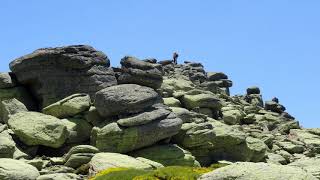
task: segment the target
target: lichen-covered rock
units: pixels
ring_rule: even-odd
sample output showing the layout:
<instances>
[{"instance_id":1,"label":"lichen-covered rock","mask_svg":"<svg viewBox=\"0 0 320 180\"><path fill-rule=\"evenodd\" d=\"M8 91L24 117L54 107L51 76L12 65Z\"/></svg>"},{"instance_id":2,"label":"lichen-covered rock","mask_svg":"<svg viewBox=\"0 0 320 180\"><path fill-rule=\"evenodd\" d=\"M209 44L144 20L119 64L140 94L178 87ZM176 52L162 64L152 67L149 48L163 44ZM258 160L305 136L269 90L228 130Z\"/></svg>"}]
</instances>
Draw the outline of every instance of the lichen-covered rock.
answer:
<instances>
[{"instance_id":1,"label":"lichen-covered rock","mask_svg":"<svg viewBox=\"0 0 320 180\"><path fill-rule=\"evenodd\" d=\"M245 114L241 111L237 109L230 109L232 110L223 111L223 121L227 124L231 125L240 124L241 120L244 118Z\"/></svg>"},{"instance_id":2,"label":"lichen-covered rock","mask_svg":"<svg viewBox=\"0 0 320 180\"><path fill-rule=\"evenodd\" d=\"M140 148L149 146L159 141L170 137L178 133L180 129L182 123L181 119L177 118L173 115L169 115L167 118L153 121L149 123L138 126L124 127L120 126L115 122L104 126L100 128L95 126L92 131L91 142L96 147L101 151L112 152L126 153Z\"/></svg>"},{"instance_id":3,"label":"lichen-covered rock","mask_svg":"<svg viewBox=\"0 0 320 180\"><path fill-rule=\"evenodd\" d=\"M98 153L93 157L89 163L90 167L90 174L92 175L109 168L121 167L124 168L131 168L148 170L153 169L151 165L148 164L126 155L115 153Z\"/></svg>"},{"instance_id":4,"label":"lichen-covered rock","mask_svg":"<svg viewBox=\"0 0 320 180\"><path fill-rule=\"evenodd\" d=\"M312 129L291 129L290 132L290 137L295 140L297 140L303 142L306 147L308 148L311 153L320 153L320 134L319 134L315 131Z\"/></svg>"},{"instance_id":5,"label":"lichen-covered rock","mask_svg":"<svg viewBox=\"0 0 320 180\"><path fill-rule=\"evenodd\" d=\"M241 151L248 148L245 146L239 146L245 143L246 139L245 133L241 131L234 127L226 125L216 120L211 119L207 122L201 123L184 123L179 133L173 138L173 142L177 143L182 147L188 149L197 159L202 165L209 165L215 160L223 160L227 159L236 160L241 160L238 158L244 158L244 157L234 153L239 153L233 151L237 146L242 147Z\"/></svg>"},{"instance_id":6,"label":"lichen-covered rock","mask_svg":"<svg viewBox=\"0 0 320 180\"><path fill-rule=\"evenodd\" d=\"M117 84L117 83L113 70L109 68L110 64L109 60L105 54L89 46L83 45L70 46L53 48L47 48L39 49L30 54L26 55L15 60L10 63L10 68L17 78L18 82L29 87L34 96L36 97L42 108L47 106L73 94L80 93L86 93L93 97L96 92L107 87Z\"/></svg>"},{"instance_id":7,"label":"lichen-covered rock","mask_svg":"<svg viewBox=\"0 0 320 180\"><path fill-rule=\"evenodd\" d=\"M192 123L192 122L196 123L200 123L206 121L206 119L205 115L193 112L188 110L184 108L176 107L171 107L171 109L175 114L175 115L183 121L183 123Z\"/></svg>"},{"instance_id":8,"label":"lichen-covered rock","mask_svg":"<svg viewBox=\"0 0 320 180\"><path fill-rule=\"evenodd\" d=\"M188 109L201 108L210 108L216 110L217 110L221 109L222 105L220 100L213 94L210 92L195 90L194 90L186 93L181 99L182 104Z\"/></svg>"},{"instance_id":9,"label":"lichen-covered rock","mask_svg":"<svg viewBox=\"0 0 320 180\"><path fill-rule=\"evenodd\" d=\"M137 157L141 157L149 159L160 163L166 166L191 166L196 167L200 166L199 162L196 161L194 156L188 151L183 149L180 147L176 145L169 144L167 145L158 145L146 148L130 153L132 156Z\"/></svg>"},{"instance_id":10,"label":"lichen-covered rock","mask_svg":"<svg viewBox=\"0 0 320 180\"><path fill-rule=\"evenodd\" d=\"M7 88L11 88L16 86L17 84L16 85L16 81L12 76L14 75L11 73L0 73L0 89Z\"/></svg>"},{"instance_id":11,"label":"lichen-covered rock","mask_svg":"<svg viewBox=\"0 0 320 180\"><path fill-rule=\"evenodd\" d=\"M179 100L173 97L168 97L170 98L163 98L164 104L170 107L181 107L182 106Z\"/></svg>"},{"instance_id":12,"label":"lichen-covered rock","mask_svg":"<svg viewBox=\"0 0 320 180\"><path fill-rule=\"evenodd\" d=\"M48 174L39 176L36 180L81 180L84 178L82 178L76 174L70 173L55 173L53 174Z\"/></svg>"},{"instance_id":13,"label":"lichen-covered rock","mask_svg":"<svg viewBox=\"0 0 320 180\"><path fill-rule=\"evenodd\" d=\"M195 86L192 82L185 79L181 77L179 78L164 78L161 88L162 94L165 97L169 97L173 96L174 93L183 93L193 89Z\"/></svg>"},{"instance_id":14,"label":"lichen-covered rock","mask_svg":"<svg viewBox=\"0 0 320 180\"><path fill-rule=\"evenodd\" d=\"M275 143L280 147L284 149L286 151L292 154L299 153L303 153L305 149L304 148L303 144L295 144L291 142L288 142L283 141Z\"/></svg>"},{"instance_id":15,"label":"lichen-covered rock","mask_svg":"<svg viewBox=\"0 0 320 180\"><path fill-rule=\"evenodd\" d=\"M160 163L153 161L152 160L141 157L137 157L136 159L142 162L150 165L151 167L152 165L152 168L156 169L164 167L165 166Z\"/></svg>"},{"instance_id":16,"label":"lichen-covered rock","mask_svg":"<svg viewBox=\"0 0 320 180\"><path fill-rule=\"evenodd\" d=\"M94 104L98 111L101 115L106 117L114 115L118 115L124 113L136 113L141 112L147 108L151 106L160 100L160 96L151 88L138 85L134 84L123 84L120 85L109 87L97 92Z\"/></svg>"},{"instance_id":17,"label":"lichen-covered rock","mask_svg":"<svg viewBox=\"0 0 320 180\"><path fill-rule=\"evenodd\" d=\"M84 119L80 118L69 118L67 119L62 119L61 121L67 128L68 133L68 137L66 141L68 143L79 143L84 142L90 139L90 138L92 127L93 126Z\"/></svg>"},{"instance_id":18,"label":"lichen-covered rock","mask_svg":"<svg viewBox=\"0 0 320 180\"><path fill-rule=\"evenodd\" d=\"M267 156L266 161L267 163L271 163L280 165L284 165L287 164L287 160L282 156L278 154L270 153L268 153Z\"/></svg>"},{"instance_id":19,"label":"lichen-covered rock","mask_svg":"<svg viewBox=\"0 0 320 180\"><path fill-rule=\"evenodd\" d=\"M10 99L4 100L0 102L0 122L8 123L7 122L10 116L14 114L19 112L28 111L25 105L16 99L14 98L15 99Z\"/></svg>"},{"instance_id":20,"label":"lichen-covered rock","mask_svg":"<svg viewBox=\"0 0 320 180\"><path fill-rule=\"evenodd\" d=\"M311 174L306 172L300 168L273 164L261 163L242 162L240 163L235 163L222 168L217 169L209 173L202 175L198 180L228 180L232 179L237 180L237 179L242 180L246 179L273 180L285 179L296 180L314 180L318 179Z\"/></svg>"},{"instance_id":21,"label":"lichen-covered rock","mask_svg":"<svg viewBox=\"0 0 320 180\"><path fill-rule=\"evenodd\" d=\"M42 111L45 114L51 115L56 117L61 118L71 117L75 115L85 111L89 109L90 107L90 96L86 94L75 94L59 101L44 108Z\"/></svg>"},{"instance_id":22,"label":"lichen-covered rock","mask_svg":"<svg viewBox=\"0 0 320 180\"><path fill-rule=\"evenodd\" d=\"M163 79L162 74L162 69L161 65L144 61L142 61L136 58L128 56L125 56L121 61L122 69L121 67L122 72L117 81L121 84L140 84L138 85L147 86L156 89L160 88Z\"/></svg>"},{"instance_id":23,"label":"lichen-covered rock","mask_svg":"<svg viewBox=\"0 0 320 180\"><path fill-rule=\"evenodd\" d=\"M213 119L209 118L209 122L197 123L184 123L179 133L173 138L173 142L177 143L182 147L188 149L197 159L202 165L210 165L214 161L222 160L241 161L252 161L256 162L263 161L265 157L266 150L268 148L264 142L258 139L250 137L246 137L246 134L242 131L236 126L229 126Z\"/></svg>"},{"instance_id":24,"label":"lichen-covered rock","mask_svg":"<svg viewBox=\"0 0 320 180\"><path fill-rule=\"evenodd\" d=\"M37 169L31 165L28 164L24 162L16 160L4 158L0 158L0 179L3 180L36 180L39 175L40 177L40 175Z\"/></svg>"},{"instance_id":25,"label":"lichen-covered rock","mask_svg":"<svg viewBox=\"0 0 320 180\"><path fill-rule=\"evenodd\" d=\"M319 157L316 157L312 158L303 158L298 160L294 162L289 164L289 166L298 167L302 168L302 169L311 174L317 178L320 179L320 166L319 168L320 159Z\"/></svg>"},{"instance_id":26,"label":"lichen-covered rock","mask_svg":"<svg viewBox=\"0 0 320 180\"><path fill-rule=\"evenodd\" d=\"M77 168L85 164L87 164L96 153L99 153L99 150L96 148L92 146L88 145L79 145L71 148L69 152L65 155L63 159L64 165L69 167L76 168Z\"/></svg>"},{"instance_id":27,"label":"lichen-covered rock","mask_svg":"<svg viewBox=\"0 0 320 180\"><path fill-rule=\"evenodd\" d=\"M13 158L13 155L15 151L16 145L11 136L6 129L5 131L1 132L0 133L0 158Z\"/></svg>"},{"instance_id":28,"label":"lichen-covered rock","mask_svg":"<svg viewBox=\"0 0 320 180\"><path fill-rule=\"evenodd\" d=\"M56 148L61 147L67 139L68 135L67 127L58 119L52 116L47 115L36 112L20 112L11 116L8 122L9 127L10 127L18 138L24 143L30 146L35 145L41 145Z\"/></svg>"}]
</instances>

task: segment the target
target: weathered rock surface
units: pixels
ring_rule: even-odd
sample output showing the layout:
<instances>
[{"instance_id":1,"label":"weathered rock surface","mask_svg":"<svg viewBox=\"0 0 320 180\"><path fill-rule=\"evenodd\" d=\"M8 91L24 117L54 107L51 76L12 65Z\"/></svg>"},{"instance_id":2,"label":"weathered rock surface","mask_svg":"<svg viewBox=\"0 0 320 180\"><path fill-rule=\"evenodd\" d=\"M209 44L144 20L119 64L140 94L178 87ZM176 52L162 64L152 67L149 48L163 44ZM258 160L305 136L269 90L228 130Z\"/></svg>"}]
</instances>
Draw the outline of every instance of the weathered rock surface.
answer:
<instances>
[{"instance_id":1,"label":"weathered rock surface","mask_svg":"<svg viewBox=\"0 0 320 180\"><path fill-rule=\"evenodd\" d=\"M303 158L298 160L294 162L289 164L289 166L299 167L306 171L307 172L311 174L317 178L320 179L320 166L319 168L320 158L318 157L314 158Z\"/></svg>"},{"instance_id":2,"label":"weathered rock surface","mask_svg":"<svg viewBox=\"0 0 320 180\"><path fill-rule=\"evenodd\" d=\"M290 132L290 137L293 139L303 142L305 146L309 149L310 153L315 154L320 153L320 133L319 129L291 129Z\"/></svg>"},{"instance_id":3,"label":"weathered rock surface","mask_svg":"<svg viewBox=\"0 0 320 180\"><path fill-rule=\"evenodd\" d=\"M69 152L65 155L63 159L64 165L69 167L76 168L77 168L85 164L87 164L96 153L99 153L99 150L96 148L92 146L88 145L80 145L72 147Z\"/></svg>"},{"instance_id":4,"label":"weathered rock surface","mask_svg":"<svg viewBox=\"0 0 320 180\"><path fill-rule=\"evenodd\" d=\"M67 127L58 119L52 116L46 115L36 112L20 112L11 116L8 121L8 125L19 138L22 142L30 146L35 145L41 145L56 148L61 147L64 143L68 136Z\"/></svg>"},{"instance_id":5,"label":"weathered rock surface","mask_svg":"<svg viewBox=\"0 0 320 180\"><path fill-rule=\"evenodd\" d=\"M90 107L90 96L86 94L75 94L48 106L43 109L42 112L45 114L51 115L56 117L61 118L71 117L76 115L89 109Z\"/></svg>"},{"instance_id":6,"label":"weathered rock surface","mask_svg":"<svg viewBox=\"0 0 320 180\"><path fill-rule=\"evenodd\" d=\"M117 81L121 84L138 84L143 86L147 86L152 88L157 89L161 86L163 80L162 73L162 69L161 65L144 61L141 61L136 58L132 57L126 56L120 62L122 66L121 68L122 72Z\"/></svg>"},{"instance_id":7,"label":"weathered rock surface","mask_svg":"<svg viewBox=\"0 0 320 180\"><path fill-rule=\"evenodd\" d=\"M186 93L181 97L181 101L184 107L185 107L190 110L194 110L200 108L207 108L211 110L213 115L213 117L217 118L219 116L218 111L222 108L222 104L219 98L214 95L213 93L206 91L193 90Z\"/></svg>"},{"instance_id":8,"label":"weathered rock surface","mask_svg":"<svg viewBox=\"0 0 320 180\"><path fill-rule=\"evenodd\" d=\"M10 63L10 68L17 78L18 82L29 87L32 93L40 103L40 107L45 107L62 99L73 94L80 93L86 93L93 97L96 92L104 88L117 84L113 70L109 68L110 64L109 60L105 54L89 46L81 45L69 46L63 47L38 49L32 53L19 58Z\"/></svg>"},{"instance_id":9,"label":"weathered rock surface","mask_svg":"<svg viewBox=\"0 0 320 180\"><path fill-rule=\"evenodd\" d=\"M237 163L215 170L212 172L203 175L198 179L203 180L228 180L232 179L236 180L249 179L270 180L288 179L293 180L314 180L318 179L311 174L304 171L303 169L294 167L279 165L270 164L264 163L257 163L244 162L240 163Z\"/></svg>"},{"instance_id":10,"label":"weathered rock surface","mask_svg":"<svg viewBox=\"0 0 320 180\"><path fill-rule=\"evenodd\" d=\"M0 158L0 179L3 180L36 180L39 175L40 177L40 175L37 169L31 165L28 164L21 161L10 159L4 158Z\"/></svg>"},{"instance_id":11,"label":"weathered rock surface","mask_svg":"<svg viewBox=\"0 0 320 180\"><path fill-rule=\"evenodd\" d=\"M106 117L114 115L119 115L123 113L136 113L144 111L146 108L151 106L157 102L160 98L158 94L151 88L138 85L134 84L124 84L110 87L97 92L95 99L95 106L100 114Z\"/></svg>"}]
</instances>

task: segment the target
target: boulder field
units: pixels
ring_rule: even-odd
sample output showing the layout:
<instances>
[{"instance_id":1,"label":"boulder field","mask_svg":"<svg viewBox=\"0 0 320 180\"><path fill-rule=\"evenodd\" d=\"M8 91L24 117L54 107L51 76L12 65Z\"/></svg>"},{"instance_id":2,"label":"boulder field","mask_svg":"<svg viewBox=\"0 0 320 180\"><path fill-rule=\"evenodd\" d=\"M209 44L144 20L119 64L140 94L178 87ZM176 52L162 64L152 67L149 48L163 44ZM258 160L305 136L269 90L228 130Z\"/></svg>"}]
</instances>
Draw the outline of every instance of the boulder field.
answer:
<instances>
[{"instance_id":1,"label":"boulder field","mask_svg":"<svg viewBox=\"0 0 320 180\"><path fill-rule=\"evenodd\" d=\"M203 167L222 161L231 164L203 175L198 179L297 179L320 179L320 129L307 129L301 128L298 121L286 111L285 105L280 104L278 97L264 102L260 88L255 86L248 87L244 95L230 95L230 89L233 83L224 72L207 72L201 63L189 61L176 65L170 60L158 61L154 59L139 60L135 57L127 56L120 60L120 67L111 67L109 58L103 53L86 44L52 48L43 48L16 59L10 63L10 72L0 73L0 180L20 179L31 180L58 180L62 179L73 180L87 179L104 170L111 168L134 168L142 170L150 170L168 166L180 166Z\"/></svg>"}]
</instances>

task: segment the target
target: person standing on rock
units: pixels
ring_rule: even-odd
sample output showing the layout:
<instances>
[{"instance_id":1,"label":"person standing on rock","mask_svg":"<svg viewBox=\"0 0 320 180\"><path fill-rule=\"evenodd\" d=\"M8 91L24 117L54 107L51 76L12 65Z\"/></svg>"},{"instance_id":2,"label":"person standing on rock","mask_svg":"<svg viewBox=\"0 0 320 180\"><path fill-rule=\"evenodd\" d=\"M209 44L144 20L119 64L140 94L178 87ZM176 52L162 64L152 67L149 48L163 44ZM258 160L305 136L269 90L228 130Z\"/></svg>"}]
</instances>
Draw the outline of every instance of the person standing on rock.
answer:
<instances>
[{"instance_id":1,"label":"person standing on rock","mask_svg":"<svg viewBox=\"0 0 320 180\"><path fill-rule=\"evenodd\" d=\"M179 56L177 52L174 52L173 55L173 63L176 64L177 64L177 60Z\"/></svg>"}]
</instances>

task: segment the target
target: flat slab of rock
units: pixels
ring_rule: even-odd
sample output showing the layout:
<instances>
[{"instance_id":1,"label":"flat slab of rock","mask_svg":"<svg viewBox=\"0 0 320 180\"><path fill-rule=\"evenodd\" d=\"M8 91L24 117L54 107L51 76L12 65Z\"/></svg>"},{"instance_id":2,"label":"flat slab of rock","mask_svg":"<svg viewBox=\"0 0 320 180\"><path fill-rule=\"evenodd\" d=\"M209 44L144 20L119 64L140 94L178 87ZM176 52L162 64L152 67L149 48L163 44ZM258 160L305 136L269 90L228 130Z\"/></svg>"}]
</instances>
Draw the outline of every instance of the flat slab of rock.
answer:
<instances>
[{"instance_id":1,"label":"flat slab of rock","mask_svg":"<svg viewBox=\"0 0 320 180\"><path fill-rule=\"evenodd\" d=\"M71 117L84 111L88 110L90 107L90 96L86 94L75 94L48 106L43 109L42 112L45 114L51 115L60 118Z\"/></svg>"},{"instance_id":2,"label":"flat slab of rock","mask_svg":"<svg viewBox=\"0 0 320 180\"><path fill-rule=\"evenodd\" d=\"M50 147L57 148L63 145L67 138L68 134L67 128L60 120L55 117L43 114L36 112L20 112L11 116L8 122L9 128L13 130L13 131L18 137L22 142L30 146L35 145L41 145Z\"/></svg>"},{"instance_id":3,"label":"flat slab of rock","mask_svg":"<svg viewBox=\"0 0 320 180\"><path fill-rule=\"evenodd\" d=\"M94 155L100 151L96 148L92 146L88 145L79 145L71 148L69 152L63 158L65 163L63 164L66 166L74 168L77 168L89 162Z\"/></svg>"},{"instance_id":4,"label":"flat slab of rock","mask_svg":"<svg viewBox=\"0 0 320 180\"><path fill-rule=\"evenodd\" d=\"M125 168L131 168L147 170L151 170L152 166L148 164L126 155L115 153L97 153L91 160L89 164L90 166L90 174L95 174L99 172L107 169L110 168L120 167Z\"/></svg>"},{"instance_id":5,"label":"flat slab of rock","mask_svg":"<svg viewBox=\"0 0 320 180\"><path fill-rule=\"evenodd\" d=\"M118 115L124 113L136 113L140 112L156 103L160 98L157 92L151 88L134 84L122 84L124 85L119 85L106 88L96 93L96 95L94 104L98 111L101 115L106 117L114 115Z\"/></svg>"},{"instance_id":6,"label":"flat slab of rock","mask_svg":"<svg viewBox=\"0 0 320 180\"><path fill-rule=\"evenodd\" d=\"M22 161L4 158L0 158L0 179L3 180L36 180L39 175L40 177L40 175L37 169L31 165L28 164Z\"/></svg>"},{"instance_id":7,"label":"flat slab of rock","mask_svg":"<svg viewBox=\"0 0 320 180\"><path fill-rule=\"evenodd\" d=\"M41 108L45 107L73 94L80 93L85 93L93 97L97 91L113 85L116 85L117 83L113 70L109 68L110 62L106 55L100 51L98 51L89 46L83 45L76 45L72 46L39 49L30 54L26 55L15 60L10 63L10 68L17 78L18 82L29 87L29 89L37 99Z\"/></svg>"},{"instance_id":8,"label":"flat slab of rock","mask_svg":"<svg viewBox=\"0 0 320 180\"><path fill-rule=\"evenodd\" d=\"M167 117L171 112L172 111L163 108L159 108L154 110L141 113L134 116L121 119L118 120L117 123L122 126L129 127L133 126L137 126L149 123L155 120L163 119Z\"/></svg>"},{"instance_id":9,"label":"flat slab of rock","mask_svg":"<svg viewBox=\"0 0 320 180\"><path fill-rule=\"evenodd\" d=\"M314 180L318 179L313 176L313 175L306 172L303 169L299 168L281 165L270 164L264 163L260 163L243 162L239 163L235 163L222 168L217 169L212 172L202 175L198 180L222 180L239 179L243 180L247 179L272 180L288 179L293 180Z\"/></svg>"}]
</instances>

